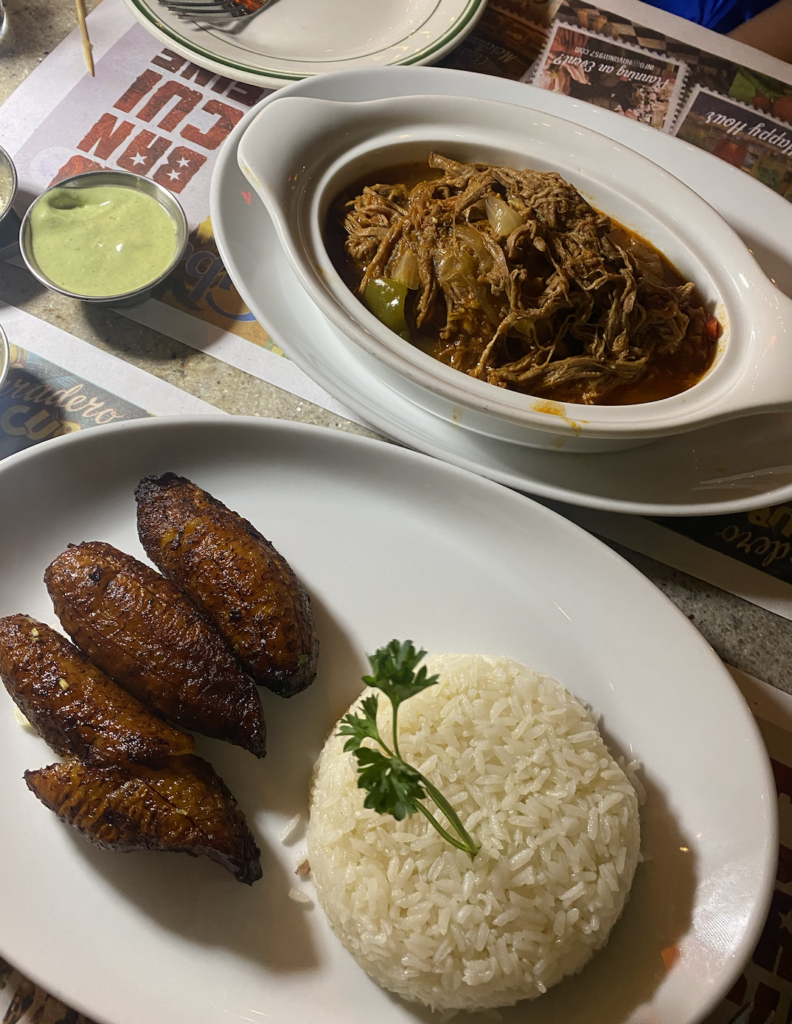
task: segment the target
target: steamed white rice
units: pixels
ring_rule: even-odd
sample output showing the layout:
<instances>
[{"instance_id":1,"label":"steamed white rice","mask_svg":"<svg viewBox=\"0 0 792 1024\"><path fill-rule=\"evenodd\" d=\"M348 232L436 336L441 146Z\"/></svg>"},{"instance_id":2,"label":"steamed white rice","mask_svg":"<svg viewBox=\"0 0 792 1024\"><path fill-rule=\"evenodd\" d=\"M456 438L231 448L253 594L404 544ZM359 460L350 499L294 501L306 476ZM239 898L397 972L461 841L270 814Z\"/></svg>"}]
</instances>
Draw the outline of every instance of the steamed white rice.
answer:
<instances>
[{"instance_id":1,"label":"steamed white rice","mask_svg":"<svg viewBox=\"0 0 792 1024\"><path fill-rule=\"evenodd\" d=\"M633 786L608 751L588 710L557 682L509 659L447 654L426 659L430 673L440 673L441 681L399 707L399 741L402 755L441 789L481 848L474 860L449 845L419 813L400 822L363 808L365 792L357 787L356 761L333 730L316 768L308 833L309 861L319 900L337 936L369 975L389 990L437 1009L480 1009L507 1005L540 995L567 975L577 972L605 942L627 899L639 854L638 802ZM390 702L380 693L379 729L388 743L391 717Z\"/></svg>"}]
</instances>

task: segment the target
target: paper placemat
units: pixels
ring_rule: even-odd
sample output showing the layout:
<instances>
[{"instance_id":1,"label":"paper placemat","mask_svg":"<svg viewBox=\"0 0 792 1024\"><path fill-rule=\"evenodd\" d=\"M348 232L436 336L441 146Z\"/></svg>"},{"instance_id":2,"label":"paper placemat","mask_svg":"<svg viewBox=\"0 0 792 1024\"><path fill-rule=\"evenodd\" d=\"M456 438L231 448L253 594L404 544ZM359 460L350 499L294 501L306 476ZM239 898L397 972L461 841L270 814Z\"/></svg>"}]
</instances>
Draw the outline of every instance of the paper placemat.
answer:
<instances>
[{"instance_id":1,"label":"paper placemat","mask_svg":"<svg viewBox=\"0 0 792 1024\"><path fill-rule=\"evenodd\" d=\"M0 302L0 321L8 338L10 349L10 366L6 379L0 387L0 459L50 438L119 421L152 416L191 414L220 414L221 410L21 310Z\"/></svg>"}]
</instances>

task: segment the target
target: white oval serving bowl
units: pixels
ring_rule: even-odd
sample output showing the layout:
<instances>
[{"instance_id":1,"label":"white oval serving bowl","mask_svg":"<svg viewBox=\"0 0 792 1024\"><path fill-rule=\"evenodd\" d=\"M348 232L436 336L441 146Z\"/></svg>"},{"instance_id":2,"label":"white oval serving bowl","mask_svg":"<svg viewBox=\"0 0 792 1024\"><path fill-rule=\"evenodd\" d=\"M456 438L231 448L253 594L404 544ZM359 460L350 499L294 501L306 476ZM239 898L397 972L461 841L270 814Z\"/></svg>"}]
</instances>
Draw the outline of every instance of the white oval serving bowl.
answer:
<instances>
[{"instance_id":1,"label":"white oval serving bowl","mask_svg":"<svg viewBox=\"0 0 792 1024\"><path fill-rule=\"evenodd\" d=\"M400 376L388 375L388 384L416 404L469 430L528 446L568 451L614 451L744 415L792 408L792 302L768 280L740 238L704 200L677 179L639 154L594 132L551 115L505 103L450 96L416 96L352 103L288 96L266 105L244 134L238 149L239 166L269 211L288 258L306 292L338 331ZM622 406L587 406L536 398L489 385L442 364L386 328L347 288L328 255L323 236L329 206L347 185L381 169L426 158L431 149L460 160L474 160L562 173L595 206L655 245L686 278L694 281L704 301L724 326L714 364L701 381L688 391L660 401Z\"/></svg>"}]
</instances>

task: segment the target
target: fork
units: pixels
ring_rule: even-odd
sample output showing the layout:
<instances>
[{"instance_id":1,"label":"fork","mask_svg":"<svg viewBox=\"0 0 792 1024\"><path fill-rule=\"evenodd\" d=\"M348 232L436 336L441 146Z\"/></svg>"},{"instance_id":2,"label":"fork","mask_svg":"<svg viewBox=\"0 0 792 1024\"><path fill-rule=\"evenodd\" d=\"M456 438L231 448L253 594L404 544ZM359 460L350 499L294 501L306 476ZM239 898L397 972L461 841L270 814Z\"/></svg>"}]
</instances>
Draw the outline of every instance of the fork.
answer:
<instances>
[{"instance_id":1,"label":"fork","mask_svg":"<svg viewBox=\"0 0 792 1024\"><path fill-rule=\"evenodd\" d=\"M169 10L184 19L195 19L210 15L222 15L233 18L241 18L254 14L266 4L267 0L158 0Z\"/></svg>"}]
</instances>

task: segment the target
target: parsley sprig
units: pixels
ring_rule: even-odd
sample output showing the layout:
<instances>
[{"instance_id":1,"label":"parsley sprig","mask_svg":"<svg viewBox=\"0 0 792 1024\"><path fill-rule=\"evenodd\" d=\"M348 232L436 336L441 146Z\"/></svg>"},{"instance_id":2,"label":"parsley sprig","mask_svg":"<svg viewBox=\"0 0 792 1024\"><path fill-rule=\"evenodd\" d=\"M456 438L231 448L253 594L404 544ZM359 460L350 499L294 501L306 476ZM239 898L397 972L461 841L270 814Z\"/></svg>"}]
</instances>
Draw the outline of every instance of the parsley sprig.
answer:
<instances>
[{"instance_id":1,"label":"parsley sprig","mask_svg":"<svg viewBox=\"0 0 792 1024\"><path fill-rule=\"evenodd\" d=\"M474 857L479 848L468 833L451 805L437 788L420 772L402 759L399 749L397 717L399 704L439 681L437 675L428 676L425 666L415 670L427 651L416 651L412 642L393 640L369 658L373 674L362 678L365 683L384 692L392 703L392 750L382 739L377 724L378 694L368 695L361 703L362 714L348 714L342 719L338 734L349 737L343 749L353 754L358 763L358 787L369 791L363 806L383 814L389 813L398 821L419 811L450 844ZM428 796L443 813L455 832L456 836L443 827L422 801ZM381 749L362 744L367 739L375 742Z\"/></svg>"}]
</instances>

